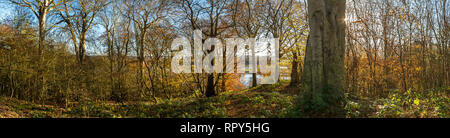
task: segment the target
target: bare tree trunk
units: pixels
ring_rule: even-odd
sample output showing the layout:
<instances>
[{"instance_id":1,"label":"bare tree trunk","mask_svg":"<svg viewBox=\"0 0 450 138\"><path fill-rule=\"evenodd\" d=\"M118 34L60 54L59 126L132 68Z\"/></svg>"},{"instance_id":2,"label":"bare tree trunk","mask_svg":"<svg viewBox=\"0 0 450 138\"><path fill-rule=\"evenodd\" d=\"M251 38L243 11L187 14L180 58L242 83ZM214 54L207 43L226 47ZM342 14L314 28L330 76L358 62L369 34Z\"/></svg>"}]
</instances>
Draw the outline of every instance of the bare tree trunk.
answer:
<instances>
[{"instance_id":1,"label":"bare tree trunk","mask_svg":"<svg viewBox=\"0 0 450 138\"><path fill-rule=\"evenodd\" d=\"M291 79L290 86L293 86L294 87L298 85L299 84L298 67L298 62L297 60L298 56L296 51L292 51L293 55L292 66L291 75Z\"/></svg>"},{"instance_id":2,"label":"bare tree trunk","mask_svg":"<svg viewBox=\"0 0 450 138\"><path fill-rule=\"evenodd\" d=\"M207 80L207 85L205 95L207 97L212 97L216 96L214 82L214 75L215 74L211 73L209 75L208 73Z\"/></svg>"},{"instance_id":3,"label":"bare tree trunk","mask_svg":"<svg viewBox=\"0 0 450 138\"><path fill-rule=\"evenodd\" d=\"M252 73L252 87L256 87L257 86L257 68L256 63L252 65L251 65L250 69L251 67L256 73ZM254 47L251 51L251 55L253 56L257 55L255 54L255 50ZM250 38L255 38L254 35L250 35L249 39ZM257 62L256 60L253 62Z\"/></svg>"},{"instance_id":4,"label":"bare tree trunk","mask_svg":"<svg viewBox=\"0 0 450 138\"><path fill-rule=\"evenodd\" d=\"M311 115L345 117L344 106L345 76L344 58L345 50L345 18L346 0L331 1L329 0L308 0L309 20L311 31L307 46L303 75L304 95L302 103L305 105L305 112L311 113Z\"/></svg>"},{"instance_id":5,"label":"bare tree trunk","mask_svg":"<svg viewBox=\"0 0 450 138\"><path fill-rule=\"evenodd\" d=\"M144 48L146 34L147 28L143 27L145 28L142 28L141 32L139 52L139 83L139 95L140 95L142 99L142 95L143 96L145 91L144 90L144 69L143 67L145 66ZM153 93L155 92L154 90Z\"/></svg>"},{"instance_id":6,"label":"bare tree trunk","mask_svg":"<svg viewBox=\"0 0 450 138\"><path fill-rule=\"evenodd\" d=\"M257 85L257 73L252 73L252 87L256 87Z\"/></svg>"},{"instance_id":7,"label":"bare tree trunk","mask_svg":"<svg viewBox=\"0 0 450 138\"><path fill-rule=\"evenodd\" d=\"M44 70L46 67L45 68L44 60L45 60L43 55L45 50L46 28L47 13L48 13L46 8L43 7L39 9L39 33L39 37L38 56L38 70L37 68L38 74L38 83L37 85L39 93L39 96L41 99L45 92L45 85ZM47 1L45 1L45 4L47 4Z\"/></svg>"},{"instance_id":8,"label":"bare tree trunk","mask_svg":"<svg viewBox=\"0 0 450 138\"><path fill-rule=\"evenodd\" d=\"M38 49L39 51L39 55L42 55L43 53L44 48L45 44L45 40L46 32L45 30L46 26L46 13L47 15L46 11L39 11L42 12L40 17L39 18L39 45Z\"/></svg>"},{"instance_id":9,"label":"bare tree trunk","mask_svg":"<svg viewBox=\"0 0 450 138\"><path fill-rule=\"evenodd\" d=\"M86 46L85 42L86 40L86 31L82 31L80 35L79 50L79 62L81 66L83 66L85 58Z\"/></svg>"}]
</instances>

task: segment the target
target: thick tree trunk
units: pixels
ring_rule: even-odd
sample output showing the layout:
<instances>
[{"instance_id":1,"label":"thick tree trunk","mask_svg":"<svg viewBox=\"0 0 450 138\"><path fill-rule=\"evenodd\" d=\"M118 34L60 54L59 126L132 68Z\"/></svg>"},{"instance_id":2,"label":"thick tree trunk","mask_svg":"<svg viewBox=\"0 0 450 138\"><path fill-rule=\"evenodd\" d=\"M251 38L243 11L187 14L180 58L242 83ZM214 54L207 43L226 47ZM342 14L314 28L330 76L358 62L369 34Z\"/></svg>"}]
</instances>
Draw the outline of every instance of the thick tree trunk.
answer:
<instances>
[{"instance_id":1,"label":"thick tree trunk","mask_svg":"<svg viewBox=\"0 0 450 138\"><path fill-rule=\"evenodd\" d=\"M46 67L45 68L44 60L45 60L43 55L46 48L45 42L46 36L46 25L47 15L47 11L45 8L41 8L40 10L39 8L39 15L38 19L39 23L39 37L38 56L38 65L37 70L38 74L37 78L38 78L37 90L39 91L39 98L42 98L46 91L45 84L45 79L43 74Z\"/></svg>"},{"instance_id":2,"label":"thick tree trunk","mask_svg":"<svg viewBox=\"0 0 450 138\"><path fill-rule=\"evenodd\" d=\"M345 74L344 60L345 48L345 16L346 0L308 0L309 7L308 8L309 12L310 36L308 39L307 46L304 69L302 78L304 89L304 95L302 103L304 103L305 111L318 116L331 116L344 117L345 113L344 108Z\"/></svg>"},{"instance_id":3,"label":"thick tree trunk","mask_svg":"<svg viewBox=\"0 0 450 138\"><path fill-rule=\"evenodd\" d=\"M79 62L81 66L83 66L85 58L86 46L85 47L86 43L85 45L86 37L86 32L84 31L82 31L80 35L79 50Z\"/></svg>"},{"instance_id":4,"label":"thick tree trunk","mask_svg":"<svg viewBox=\"0 0 450 138\"><path fill-rule=\"evenodd\" d=\"M46 14L47 14L44 10L41 14L41 16L39 18L39 46L38 48L39 52L39 56L42 55L42 54L44 50L45 45L45 41L46 31L45 32L46 24Z\"/></svg>"}]
</instances>

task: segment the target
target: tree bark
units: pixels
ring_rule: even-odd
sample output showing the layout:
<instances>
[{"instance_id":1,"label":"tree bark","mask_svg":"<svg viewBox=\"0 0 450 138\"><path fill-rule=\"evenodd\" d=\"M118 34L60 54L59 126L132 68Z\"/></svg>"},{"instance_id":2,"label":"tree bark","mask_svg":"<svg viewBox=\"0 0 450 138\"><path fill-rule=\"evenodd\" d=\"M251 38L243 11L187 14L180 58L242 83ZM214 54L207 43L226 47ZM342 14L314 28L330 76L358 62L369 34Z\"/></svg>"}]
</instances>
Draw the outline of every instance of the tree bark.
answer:
<instances>
[{"instance_id":1,"label":"tree bark","mask_svg":"<svg viewBox=\"0 0 450 138\"><path fill-rule=\"evenodd\" d=\"M292 66L291 75L291 79L290 86L295 87L299 84L298 67L298 62L297 60L298 56L296 51L292 51L293 55Z\"/></svg>"},{"instance_id":2,"label":"tree bark","mask_svg":"<svg viewBox=\"0 0 450 138\"><path fill-rule=\"evenodd\" d=\"M138 77L139 81L139 94L141 98L145 95L144 84L144 74L145 58L144 54L145 54L144 48L146 39L147 31L147 27L143 26L145 27L141 28L141 32L139 48L139 79ZM143 23L146 24L146 22ZM153 93L155 92L154 90Z\"/></svg>"},{"instance_id":3,"label":"tree bark","mask_svg":"<svg viewBox=\"0 0 450 138\"><path fill-rule=\"evenodd\" d=\"M346 0L308 0L308 7L310 30L310 35L308 39L303 76L304 95L302 103L306 106L304 110L308 113L319 116L325 116L344 117L345 114L344 109L345 74L344 60L345 48L345 18Z\"/></svg>"},{"instance_id":4,"label":"tree bark","mask_svg":"<svg viewBox=\"0 0 450 138\"><path fill-rule=\"evenodd\" d=\"M82 31L80 35L79 46L79 62L82 67L84 62L85 58L86 44L85 42L86 40L86 35L87 31Z\"/></svg>"},{"instance_id":5,"label":"tree bark","mask_svg":"<svg viewBox=\"0 0 450 138\"><path fill-rule=\"evenodd\" d=\"M252 87L256 87L257 85L257 73L252 73Z\"/></svg>"},{"instance_id":6,"label":"tree bark","mask_svg":"<svg viewBox=\"0 0 450 138\"><path fill-rule=\"evenodd\" d=\"M48 10L46 7L42 6L43 7L39 7L39 13L38 17L39 27L39 37L38 56L38 70L37 68L38 76L38 83L37 85L39 93L39 99L41 99L43 95L44 95L46 90L45 85L45 78L43 74L46 68L44 62L45 64L44 60L45 60L43 55L46 48L45 42L46 36L46 22L47 18ZM48 3L48 1L44 1L44 4L47 5Z\"/></svg>"},{"instance_id":7,"label":"tree bark","mask_svg":"<svg viewBox=\"0 0 450 138\"><path fill-rule=\"evenodd\" d=\"M207 97L212 97L216 96L214 82L214 75L215 74L211 73L209 75L208 73L207 80L207 85L205 95Z\"/></svg>"}]
</instances>

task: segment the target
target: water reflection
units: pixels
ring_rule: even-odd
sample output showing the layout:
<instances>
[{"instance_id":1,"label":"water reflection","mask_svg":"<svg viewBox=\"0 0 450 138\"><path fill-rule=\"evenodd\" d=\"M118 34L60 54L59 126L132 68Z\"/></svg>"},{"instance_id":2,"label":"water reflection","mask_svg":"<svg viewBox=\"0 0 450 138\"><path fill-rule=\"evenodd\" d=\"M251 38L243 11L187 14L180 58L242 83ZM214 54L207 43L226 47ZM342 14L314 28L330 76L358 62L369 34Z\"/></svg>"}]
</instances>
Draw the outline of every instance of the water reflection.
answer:
<instances>
[{"instance_id":1,"label":"water reflection","mask_svg":"<svg viewBox=\"0 0 450 138\"><path fill-rule=\"evenodd\" d=\"M239 79L240 83L244 85L245 88L250 88L252 84L252 74L250 73L244 73L246 74L241 74ZM280 80L289 80L292 79L288 76L280 76ZM257 74L257 84L261 84L260 83L262 76L263 75Z\"/></svg>"}]
</instances>

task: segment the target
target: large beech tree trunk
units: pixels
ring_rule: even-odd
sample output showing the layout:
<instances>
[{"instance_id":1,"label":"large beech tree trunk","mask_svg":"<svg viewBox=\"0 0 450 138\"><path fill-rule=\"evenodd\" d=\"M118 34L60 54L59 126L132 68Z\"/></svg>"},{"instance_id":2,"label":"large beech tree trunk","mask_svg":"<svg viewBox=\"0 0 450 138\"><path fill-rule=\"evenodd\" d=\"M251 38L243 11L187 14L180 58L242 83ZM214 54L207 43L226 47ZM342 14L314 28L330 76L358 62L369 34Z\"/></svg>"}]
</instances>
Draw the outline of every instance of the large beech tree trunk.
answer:
<instances>
[{"instance_id":1,"label":"large beech tree trunk","mask_svg":"<svg viewBox=\"0 0 450 138\"><path fill-rule=\"evenodd\" d=\"M344 117L345 114L344 109L345 73L344 63L345 45L345 18L346 0L308 0L308 7L310 30L310 35L308 38L304 69L302 79L304 90L302 102L304 111L315 116L323 116Z\"/></svg>"}]
</instances>

